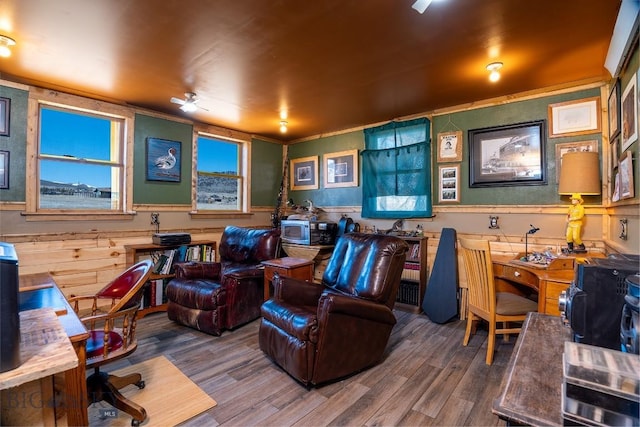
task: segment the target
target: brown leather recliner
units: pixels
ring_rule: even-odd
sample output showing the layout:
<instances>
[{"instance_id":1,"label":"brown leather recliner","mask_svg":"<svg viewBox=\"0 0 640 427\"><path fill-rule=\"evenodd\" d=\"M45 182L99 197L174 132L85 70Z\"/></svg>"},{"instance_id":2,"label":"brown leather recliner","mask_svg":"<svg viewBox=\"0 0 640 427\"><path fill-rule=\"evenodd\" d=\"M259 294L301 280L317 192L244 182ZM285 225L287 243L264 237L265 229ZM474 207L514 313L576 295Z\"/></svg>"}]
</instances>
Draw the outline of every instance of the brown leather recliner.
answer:
<instances>
[{"instance_id":1,"label":"brown leather recliner","mask_svg":"<svg viewBox=\"0 0 640 427\"><path fill-rule=\"evenodd\" d=\"M195 262L179 263L175 265L176 277L168 283L166 290L168 305L167 311L169 319L210 334L219 335L226 329L231 329L260 317L260 307L264 299L263 286L264 270L261 265L262 261L277 258L280 248L280 230L263 230L243 228L234 226L227 226L222 235L219 247L219 262Z\"/></svg>"},{"instance_id":2,"label":"brown leather recliner","mask_svg":"<svg viewBox=\"0 0 640 427\"><path fill-rule=\"evenodd\" d=\"M381 360L396 319L392 311L400 281L408 247L405 241L394 236L356 233L349 233L340 237L323 275L322 283L318 284L285 277L274 277L275 296L262 305L262 319L259 332L259 346L264 353L293 377L305 385L316 385L345 377L376 364Z\"/></svg>"}]
</instances>

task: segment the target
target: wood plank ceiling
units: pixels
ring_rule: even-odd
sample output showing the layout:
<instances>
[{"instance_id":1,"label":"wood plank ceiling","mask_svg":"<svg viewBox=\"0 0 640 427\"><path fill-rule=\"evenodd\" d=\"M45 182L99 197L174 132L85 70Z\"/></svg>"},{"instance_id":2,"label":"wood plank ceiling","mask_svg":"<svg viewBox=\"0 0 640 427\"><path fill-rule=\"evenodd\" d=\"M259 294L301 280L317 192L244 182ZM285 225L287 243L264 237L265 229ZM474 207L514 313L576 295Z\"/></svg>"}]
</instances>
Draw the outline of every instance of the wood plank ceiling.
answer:
<instances>
[{"instance_id":1,"label":"wood plank ceiling","mask_svg":"<svg viewBox=\"0 0 640 427\"><path fill-rule=\"evenodd\" d=\"M415 0L0 0L0 32L18 41L10 58L0 58L0 78L188 117L194 120L273 138L285 142L390 120L447 107L531 90L606 80L611 77L603 66L621 0L435 0L423 15L410 8ZM190 91L196 92L204 109L187 115L168 100ZM488 83L487 63L503 61L502 79L496 84ZM280 113L287 115L288 133L279 133Z\"/></svg>"}]
</instances>

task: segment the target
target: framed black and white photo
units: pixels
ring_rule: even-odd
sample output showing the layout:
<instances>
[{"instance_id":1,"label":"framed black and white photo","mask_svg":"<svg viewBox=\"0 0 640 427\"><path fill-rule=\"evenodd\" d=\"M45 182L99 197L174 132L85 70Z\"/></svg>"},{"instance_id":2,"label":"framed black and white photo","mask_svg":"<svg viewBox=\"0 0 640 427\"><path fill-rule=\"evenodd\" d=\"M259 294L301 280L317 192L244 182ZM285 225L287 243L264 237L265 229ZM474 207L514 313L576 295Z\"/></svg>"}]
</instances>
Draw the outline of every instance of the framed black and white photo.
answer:
<instances>
[{"instance_id":1,"label":"framed black and white photo","mask_svg":"<svg viewBox=\"0 0 640 427\"><path fill-rule=\"evenodd\" d=\"M635 72L627 84L622 94L621 103L621 149L623 152L633 143L638 139L637 97L637 82L636 75Z\"/></svg>"},{"instance_id":2,"label":"framed black and white photo","mask_svg":"<svg viewBox=\"0 0 640 427\"><path fill-rule=\"evenodd\" d=\"M488 128L469 130L469 161L470 167L469 182L470 188L484 187L509 186L546 185L547 181L545 149L545 120L534 121Z\"/></svg>"},{"instance_id":3,"label":"framed black and white photo","mask_svg":"<svg viewBox=\"0 0 640 427\"><path fill-rule=\"evenodd\" d=\"M445 203L460 202L460 197L459 193L460 185L460 165L456 165L454 166L440 166L439 169L440 180L439 195L439 199L440 203Z\"/></svg>"},{"instance_id":4,"label":"framed black and white photo","mask_svg":"<svg viewBox=\"0 0 640 427\"><path fill-rule=\"evenodd\" d=\"M10 136L10 115L11 99L4 97L0 97L0 136Z\"/></svg>"},{"instance_id":5,"label":"framed black and white photo","mask_svg":"<svg viewBox=\"0 0 640 427\"><path fill-rule=\"evenodd\" d=\"M181 178L181 142L149 137L146 141L146 180L151 181L180 182Z\"/></svg>"},{"instance_id":6,"label":"framed black and white photo","mask_svg":"<svg viewBox=\"0 0 640 427\"><path fill-rule=\"evenodd\" d=\"M438 146L438 154L437 158L438 162L458 162L462 161L462 146L463 142L462 137L462 131L455 131L453 132L445 132L437 134Z\"/></svg>"},{"instance_id":7,"label":"framed black and white photo","mask_svg":"<svg viewBox=\"0 0 640 427\"><path fill-rule=\"evenodd\" d=\"M293 159L290 162L290 190L307 190L318 189L318 156L312 156L303 158Z\"/></svg>"},{"instance_id":8,"label":"framed black and white photo","mask_svg":"<svg viewBox=\"0 0 640 427\"><path fill-rule=\"evenodd\" d=\"M620 80L616 79L608 99L608 110L609 132L609 137L611 143L620 132Z\"/></svg>"},{"instance_id":9,"label":"framed black and white photo","mask_svg":"<svg viewBox=\"0 0 640 427\"><path fill-rule=\"evenodd\" d=\"M324 188L333 188L358 186L358 150L349 150L346 151L330 153L323 155L323 164Z\"/></svg>"},{"instance_id":10,"label":"framed black and white photo","mask_svg":"<svg viewBox=\"0 0 640 427\"><path fill-rule=\"evenodd\" d=\"M0 189L9 189L9 151L0 151Z\"/></svg>"},{"instance_id":11,"label":"framed black and white photo","mask_svg":"<svg viewBox=\"0 0 640 427\"><path fill-rule=\"evenodd\" d=\"M549 131L549 137L560 137L573 136L601 132L601 118L600 97L593 97L584 99L562 102L548 105Z\"/></svg>"}]
</instances>

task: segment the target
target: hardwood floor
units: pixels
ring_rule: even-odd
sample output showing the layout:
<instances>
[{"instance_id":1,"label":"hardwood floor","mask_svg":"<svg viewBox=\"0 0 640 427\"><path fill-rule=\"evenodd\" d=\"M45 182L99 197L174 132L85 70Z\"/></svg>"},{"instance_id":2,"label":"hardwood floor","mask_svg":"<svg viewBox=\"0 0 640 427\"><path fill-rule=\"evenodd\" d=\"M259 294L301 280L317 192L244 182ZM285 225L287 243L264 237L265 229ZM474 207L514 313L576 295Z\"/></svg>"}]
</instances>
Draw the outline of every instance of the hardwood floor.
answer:
<instances>
[{"instance_id":1,"label":"hardwood floor","mask_svg":"<svg viewBox=\"0 0 640 427\"><path fill-rule=\"evenodd\" d=\"M384 360L377 366L341 381L309 390L295 381L268 359L259 349L257 336L260 319L232 331L225 331L221 337L211 336L170 322L164 313L152 314L140 320L137 329L139 348L124 363L134 364L163 354L186 375L218 402L217 406L187 422L182 426L401 426L456 426L467 425L482 426L505 425L491 410L492 401L497 397L501 380L515 343L515 336L506 344L499 337L493 365L487 367L485 360L487 331L480 326L467 347L462 347L465 322L455 321L442 325L431 322L426 315L412 314L396 310L398 322L393 331Z\"/></svg>"}]
</instances>

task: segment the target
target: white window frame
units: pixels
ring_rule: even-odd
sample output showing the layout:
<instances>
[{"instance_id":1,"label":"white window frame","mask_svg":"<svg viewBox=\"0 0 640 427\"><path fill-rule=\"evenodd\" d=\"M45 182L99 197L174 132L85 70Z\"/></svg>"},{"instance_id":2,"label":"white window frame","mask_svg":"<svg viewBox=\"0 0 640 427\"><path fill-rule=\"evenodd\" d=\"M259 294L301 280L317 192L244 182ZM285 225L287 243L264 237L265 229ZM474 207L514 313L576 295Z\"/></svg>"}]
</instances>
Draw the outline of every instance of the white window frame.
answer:
<instances>
[{"instance_id":1,"label":"white window frame","mask_svg":"<svg viewBox=\"0 0 640 427\"><path fill-rule=\"evenodd\" d=\"M222 129L214 126L196 125L194 128L192 155L192 194L191 198L192 202L192 213L196 214L213 215L222 215L250 213L250 191L251 139L249 135ZM239 144L240 148L239 153L239 165L238 175L241 179L240 210L205 210L197 208L197 192L198 170L197 160L198 156L198 137L203 137Z\"/></svg>"},{"instance_id":2,"label":"white window frame","mask_svg":"<svg viewBox=\"0 0 640 427\"><path fill-rule=\"evenodd\" d=\"M104 102L42 89L31 89L29 96L28 107L26 183L26 199L25 214L28 220L93 220L106 219L111 220L120 217L129 219L134 213L132 208L133 164L133 135L134 111L128 108ZM99 117L114 118L122 121L121 142L121 157L123 164L121 183L120 206L119 210L89 210L39 209L40 178L39 173L39 145L40 111L42 105L72 112L85 113Z\"/></svg>"}]
</instances>

